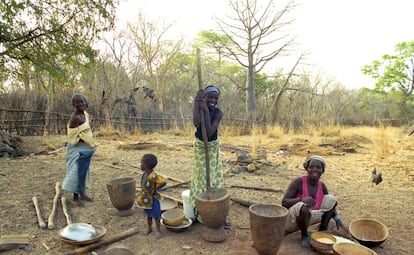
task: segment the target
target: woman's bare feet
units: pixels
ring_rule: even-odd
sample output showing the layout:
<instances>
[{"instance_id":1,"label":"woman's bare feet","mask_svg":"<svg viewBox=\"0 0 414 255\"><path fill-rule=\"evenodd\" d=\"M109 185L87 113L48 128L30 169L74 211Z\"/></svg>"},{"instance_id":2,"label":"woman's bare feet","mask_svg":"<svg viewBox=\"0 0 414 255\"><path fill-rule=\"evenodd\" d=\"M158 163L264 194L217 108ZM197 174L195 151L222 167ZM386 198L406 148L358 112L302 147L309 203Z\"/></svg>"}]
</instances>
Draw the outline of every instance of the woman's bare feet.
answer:
<instances>
[{"instance_id":1,"label":"woman's bare feet","mask_svg":"<svg viewBox=\"0 0 414 255\"><path fill-rule=\"evenodd\" d=\"M77 207L84 207L83 203L81 202L79 198L78 199L74 199L73 202Z\"/></svg>"},{"instance_id":2,"label":"woman's bare feet","mask_svg":"<svg viewBox=\"0 0 414 255\"><path fill-rule=\"evenodd\" d=\"M148 234L152 233L152 228L149 227L147 230L146 235L150 235Z\"/></svg>"},{"instance_id":3,"label":"woman's bare feet","mask_svg":"<svg viewBox=\"0 0 414 255\"><path fill-rule=\"evenodd\" d=\"M82 195L84 196L80 196L80 199L84 201L91 202L93 202L93 198L90 197L86 195Z\"/></svg>"}]
</instances>

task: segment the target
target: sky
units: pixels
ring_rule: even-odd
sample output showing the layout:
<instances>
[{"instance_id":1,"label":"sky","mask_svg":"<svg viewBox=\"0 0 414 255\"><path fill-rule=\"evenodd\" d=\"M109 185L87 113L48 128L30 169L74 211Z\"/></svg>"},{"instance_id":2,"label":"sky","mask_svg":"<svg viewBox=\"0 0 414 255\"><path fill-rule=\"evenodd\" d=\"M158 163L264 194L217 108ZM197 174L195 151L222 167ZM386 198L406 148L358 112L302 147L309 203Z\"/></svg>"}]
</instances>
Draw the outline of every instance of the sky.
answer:
<instances>
[{"instance_id":1,"label":"sky","mask_svg":"<svg viewBox=\"0 0 414 255\"><path fill-rule=\"evenodd\" d=\"M374 60L380 59L383 54L394 54L394 48L397 43L414 40L414 34L411 29L412 11L414 7L414 1L408 0L297 0L298 5L293 13L294 19L292 26L292 31L296 36L296 41L299 45L298 51L308 53L307 60L315 71L320 72L324 75L342 83L349 88L373 87L375 83L370 77L361 73L362 66L370 63ZM217 28L213 16L221 18L232 13L227 0L125 0L118 9L119 22L120 26L128 21L133 23L136 19L136 14L141 10L148 19L153 21L164 20L174 24L172 31L178 38L183 37L189 40L194 39L199 31Z\"/></svg>"}]
</instances>

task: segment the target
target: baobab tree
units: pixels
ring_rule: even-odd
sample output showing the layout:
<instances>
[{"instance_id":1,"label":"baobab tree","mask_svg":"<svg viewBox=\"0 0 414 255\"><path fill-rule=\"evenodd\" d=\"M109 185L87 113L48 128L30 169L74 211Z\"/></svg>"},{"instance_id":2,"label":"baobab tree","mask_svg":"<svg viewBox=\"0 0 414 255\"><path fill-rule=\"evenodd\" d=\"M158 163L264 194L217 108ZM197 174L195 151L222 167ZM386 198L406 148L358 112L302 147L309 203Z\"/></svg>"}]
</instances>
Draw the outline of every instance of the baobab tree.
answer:
<instances>
[{"instance_id":1,"label":"baobab tree","mask_svg":"<svg viewBox=\"0 0 414 255\"><path fill-rule=\"evenodd\" d=\"M287 32L287 28L292 21L288 18L288 13L294 9L295 5L293 1L289 1L283 6L277 7L273 0L269 0L265 5L258 5L264 1L252 0L230 0L230 7L234 12L234 16L226 15L227 20L221 19L217 19L217 24L221 33L225 35L224 37L220 36L214 37L222 43L221 51L222 55L235 61L247 69L246 94L246 111L251 118L255 115L257 109L255 95L255 74L259 72L272 60L279 56L286 56L293 46L294 42L294 38Z\"/></svg>"}]
</instances>

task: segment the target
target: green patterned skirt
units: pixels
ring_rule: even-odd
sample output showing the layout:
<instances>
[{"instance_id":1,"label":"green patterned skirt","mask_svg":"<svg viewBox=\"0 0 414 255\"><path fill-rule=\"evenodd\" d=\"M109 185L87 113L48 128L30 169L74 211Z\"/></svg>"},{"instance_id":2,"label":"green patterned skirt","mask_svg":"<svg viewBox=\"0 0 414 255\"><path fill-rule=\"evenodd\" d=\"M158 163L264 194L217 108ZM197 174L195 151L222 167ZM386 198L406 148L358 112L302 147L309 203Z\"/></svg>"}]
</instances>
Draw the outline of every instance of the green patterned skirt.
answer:
<instances>
[{"instance_id":1,"label":"green patterned skirt","mask_svg":"<svg viewBox=\"0 0 414 255\"><path fill-rule=\"evenodd\" d=\"M190 192L190 202L194 209L195 207L195 197L196 195L206 191L206 168L205 151L204 142L195 137L193 152L192 173L191 177ZM224 188L223 167L220 156L219 139L207 143L208 145L210 168L210 184L211 188Z\"/></svg>"}]
</instances>

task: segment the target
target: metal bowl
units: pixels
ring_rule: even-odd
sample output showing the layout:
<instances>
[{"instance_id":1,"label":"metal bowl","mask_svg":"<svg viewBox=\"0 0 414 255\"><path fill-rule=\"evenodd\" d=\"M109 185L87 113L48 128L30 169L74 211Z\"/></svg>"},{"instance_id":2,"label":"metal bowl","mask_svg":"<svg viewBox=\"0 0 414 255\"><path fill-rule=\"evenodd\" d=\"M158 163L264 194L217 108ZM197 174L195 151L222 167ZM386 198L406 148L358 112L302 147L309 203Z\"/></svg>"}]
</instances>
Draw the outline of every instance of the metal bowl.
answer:
<instances>
[{"instance_id":1,"label":"metal bowl","mask_svg":"<svg viewBox=\"0 0 414 255\"><path fill-rule=\"evenodd\" d=\"M93 243L97 241L103 237L106 233L106 229L104 227L92 226L91 224L83 223L72 223L58 231L59 236L62 241L73 244L79 245L83 245Z\"/></svg>"},{"instance_id":2,"label":"metal bowl","mask_svg":"<svg viewBox=\"0 0 414 255\"><path fill-rule=\"evenodd\" d=\"M193 224L192 220L188 218L184 218L183 223L177 226L171 226L167 224L165 224L163 219L160 220L161 224L168 230L174 232L181 232L185 230Z\"/></svg>"}]
</instances>

